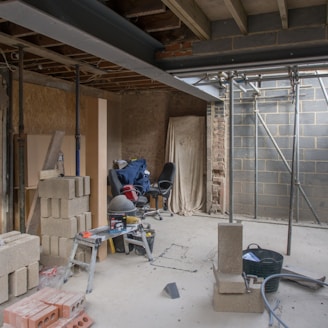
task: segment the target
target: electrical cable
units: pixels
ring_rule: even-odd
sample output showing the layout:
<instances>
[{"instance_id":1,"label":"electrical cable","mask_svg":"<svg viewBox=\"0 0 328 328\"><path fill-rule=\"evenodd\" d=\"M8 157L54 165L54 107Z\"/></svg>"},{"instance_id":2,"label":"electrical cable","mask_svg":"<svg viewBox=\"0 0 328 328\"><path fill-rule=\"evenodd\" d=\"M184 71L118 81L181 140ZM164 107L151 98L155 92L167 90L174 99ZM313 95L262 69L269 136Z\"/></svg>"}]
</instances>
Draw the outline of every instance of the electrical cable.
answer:
<instances>
[{"instance_id":1,"label":"electrical cable","mask_svg":"<svg viewBox=\"0 0 328 328\"><path fill-rule=\"evenodd\" d=\"M5 66L12 72L15 72L16 71L16 67L9 64L5 55L5 54L1 48L0 51L2 55L2 58L3 56L5 62Z\"/></svg>"},{"instance_id":2,"label":"electrical cable","mask_svg":"<svg viewBox=\"0 0 328 328\"><path fill-rule=\"evenodd\" d=\"M276 318L279 323L285 328L289 327L279 318L271 307L265 295L265 286L268 281L275 278L291 278L295 279L308 281L311 282L316 283L322 286L328 286L328 283L308 277L300 275L294 274L287 274L281 273L283 274L274 274L267 277L263 282L261 286L261 295L265 304L265 306L270 315L271 317L271 315Z\"/></svg>"}]
</instances>

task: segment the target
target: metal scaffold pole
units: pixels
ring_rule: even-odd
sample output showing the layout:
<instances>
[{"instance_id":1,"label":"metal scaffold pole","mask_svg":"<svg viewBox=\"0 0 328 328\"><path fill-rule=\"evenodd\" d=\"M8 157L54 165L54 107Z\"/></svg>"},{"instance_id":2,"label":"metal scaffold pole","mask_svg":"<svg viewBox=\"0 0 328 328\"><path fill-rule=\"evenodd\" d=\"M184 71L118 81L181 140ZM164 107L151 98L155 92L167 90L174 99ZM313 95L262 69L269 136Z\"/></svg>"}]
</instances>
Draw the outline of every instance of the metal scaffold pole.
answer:
<instances>
[{"instance_id":1,"label":"metal scaffold pole","mask_svg":"<svg viewBox=\"0 0 328 328\"><path fill-rule=\"evenodd\" d=\"M254 103L255 109L254 108L255 116L255 155L254 162L255 160L254 167L254 214L254 218L257 219L258 203L258 120L258 103L256 95L254 99Z\"/></svg>"},{"instance_id":2,"label":"metal scaffold pole","mask_svg":"<svg viewBox=\"0 0 328 328\"><path fill-rule=\"evenodd\" d=\"M257 114L258 118L268 135L279 155L286 167L289 173L292 173L292 170L287 161L285 157L279 147L265 122L262 117L258 112ZM315 218L318 224L322 224L321 223L317 214L315 210L311 204L304 190L301 185L302 184L298 184L298 187L303 197L311 211Z\"/></svg>"},{"instance_id":3,"label":"metal scaffold pole","mask_svg":"<svg viewBox=\"0 0 328 328\"><path fill-rule=\"evenodd\" d=\"M295 103L294 126L293 141L292 164L291 178L290 193L290 202L289 211L288 232L287 251L287 255L291 255L291 247L292 231L294 211L295 195L294 196L295 191L295 187L297 184L297 176L298 165L297 161L298 157L298 148L299 136L298 138L299 130L299 80L294 78L295 90Z\"/></svg>"},{"instance_id":4,"label":"metal scaffold pole","mask_svg":"<svg viewBox=\"0 0 328 328\"><path fill-rule=\"evenodd\" d=\"M80 176L80 138L81 140L80 131L80 74L79 65L76 65L76 132L75 136L76 140L76 176Z\"/></svg>"},{"instance_id":5,"label":"metal scaffold pole","mask_svg":"<svg viewBox=\"0 0 328 328\"><path fill-rule=\"evenodd\" d=\"M233 195L234 187L233 189L234 177L233 170L235 169L233 168L234 162L234 90L233 85L234 87L234 80L233 75L234 74L230 73L229 78L229 98L230 114L229 118L230 128L229 142L230 140L229 157L230 158L229 165L229 219L229 223L233 223L233 214L234 208Z\"/></svg>"}]
</instances>

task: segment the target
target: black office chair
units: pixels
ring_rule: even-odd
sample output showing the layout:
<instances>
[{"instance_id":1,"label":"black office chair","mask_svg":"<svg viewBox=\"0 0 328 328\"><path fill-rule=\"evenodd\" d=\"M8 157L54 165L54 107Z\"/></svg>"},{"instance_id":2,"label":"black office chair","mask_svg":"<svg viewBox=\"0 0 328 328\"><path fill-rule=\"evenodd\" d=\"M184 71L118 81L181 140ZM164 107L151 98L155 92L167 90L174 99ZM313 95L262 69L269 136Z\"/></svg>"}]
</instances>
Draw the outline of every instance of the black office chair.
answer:
<instances>
[{"instance_id":1,"label":"black office chair","mask_svg":"<svg viewBox=\"0 0 328 328\"><path fill-rule=\"evenodd\" d=\"M146 210L143 216L157 216L161 220L163 219L161 215L160 209L158 207L158 199L161 195L163 198L163 209L169 211L171 216L173 216L173 213L169 209L167 202L171 192L173 185L175 174L176 169L175 164L171 162L165 163L161 173L158 178L156 185L150 187L149 191L146 192L146 196L154 197L155 201L155 209Z\"/></svg>"},{"instance_id":2,"label":"black office chair","mask_svg":"<svg viewBox=\"0 0 328 328\"><path fill-rule=\"evenodd\" d=\"M119 179L115 169L111 169L109 170L108 179L108 185L110 185L113 198L114 197L120 195L125 195L128 199L132 201L137 209L137 215L142 217L144 212L144 210L148 203L148 199L146 196L142 195L140 191L137 187L138 186L133 186L129 185L129 188L124 188L124 186Z\"/></svg>"}]
</instances>

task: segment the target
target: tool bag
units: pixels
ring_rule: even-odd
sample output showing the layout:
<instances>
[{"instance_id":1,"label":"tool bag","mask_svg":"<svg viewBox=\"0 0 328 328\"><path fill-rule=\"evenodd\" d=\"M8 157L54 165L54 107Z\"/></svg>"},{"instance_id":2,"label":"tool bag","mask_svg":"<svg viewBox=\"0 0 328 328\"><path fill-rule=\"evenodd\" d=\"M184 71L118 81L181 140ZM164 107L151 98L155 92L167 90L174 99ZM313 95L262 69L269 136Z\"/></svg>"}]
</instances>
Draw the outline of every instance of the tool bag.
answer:
<instances>
[{"instance_id":1,"label":"tool bag","mask_svg":"<svg viewBox=\"0 0 328 328\"><path fill-rule=\"evenodd\" d=\"M136 190L133 185L127 185L123 186L123 192L126 197L133 202L136 202L138 199L138 195Z\"/></svg>"}]
</instances>

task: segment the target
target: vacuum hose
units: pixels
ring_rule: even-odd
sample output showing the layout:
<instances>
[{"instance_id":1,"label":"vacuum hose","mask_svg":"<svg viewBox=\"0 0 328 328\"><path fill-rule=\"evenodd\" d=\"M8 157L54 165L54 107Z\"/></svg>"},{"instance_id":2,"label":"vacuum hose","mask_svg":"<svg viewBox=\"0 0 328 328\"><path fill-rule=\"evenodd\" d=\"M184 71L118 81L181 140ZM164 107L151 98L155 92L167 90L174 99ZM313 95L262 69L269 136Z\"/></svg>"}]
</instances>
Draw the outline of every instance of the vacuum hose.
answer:
<instances>
[{"instance_id":1,"label":"vacuum hose","mask_svg":"<svg viewBox=\"0 0 328 328\"><path fill-rule=\"evenodd\" d=\"M274 311L271 307L265 295L265 286L268 281L275 278L290 278L307 281L311 282L316 283L322 286L328 286L328 284L322 281L318 280L308 277L300 275L294 274L285 274L281 273L283 274L274 274L267 277L263 282L261 286L261 295L265 304L265 306L270 315L274 316L283 327L288 328L288 326L276 315Z\"/></svg>"}]
</instances>

